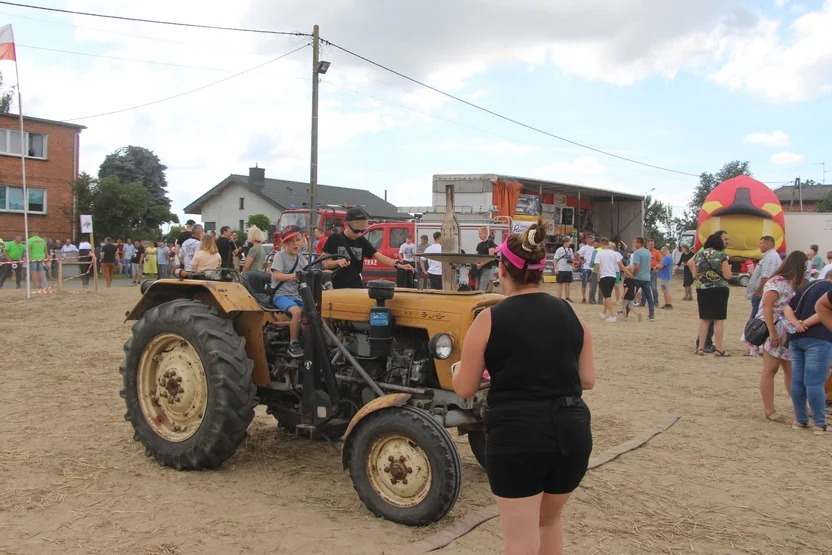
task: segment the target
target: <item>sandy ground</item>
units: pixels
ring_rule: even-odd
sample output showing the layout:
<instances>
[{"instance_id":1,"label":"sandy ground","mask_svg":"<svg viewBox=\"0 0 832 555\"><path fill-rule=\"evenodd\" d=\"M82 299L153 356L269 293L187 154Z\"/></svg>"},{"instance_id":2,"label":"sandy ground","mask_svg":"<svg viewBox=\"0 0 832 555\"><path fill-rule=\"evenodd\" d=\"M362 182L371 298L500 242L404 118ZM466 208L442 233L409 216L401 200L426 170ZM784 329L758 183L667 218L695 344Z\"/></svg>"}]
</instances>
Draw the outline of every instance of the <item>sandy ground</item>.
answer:
<instances>
[{"instance_id":1,"label":"sandy ground","mask_svg":"<svg viewBox=\"0 0 832 555\"><path fill-rule=\"evenodd\" d=\"M340 464L339 445L298 440L277 431L273 419L259 410L246 445L219 471L181 472L161 468L143 453L123 415L118 368L130 327L122 318L139 296L137 288L115 288L88 295L64 293L30 299L14 291L0 291L0 377L0 553L168 554L291 553L387 553L431 534L435 529L411 529L374 518L361 504ZM566 510L566 552L579 553L832 553L832 440L764 421L757 386L761 360L746 358L738 341L748 308L742 289L733 288L726 337L734 358L720 360L692 355L697 322L694 303L676 301L674 312L657 311L657 321L606 323L598 319L596 306L575 304L594 332L598 373L597 388L585 395L593 413L593 430L597 452L623 442L672 413L683 416L672 428L643 447L589 473ZM441 526L491 502L487 480L461 439L465 481L459 503ZM491 521L437 553L499 553L503 550L498 520ZM777 409L791 416L790 401L778 379ZM674 281L676 299L682 298L679 282Z\"/></svg>"}]
</instances>

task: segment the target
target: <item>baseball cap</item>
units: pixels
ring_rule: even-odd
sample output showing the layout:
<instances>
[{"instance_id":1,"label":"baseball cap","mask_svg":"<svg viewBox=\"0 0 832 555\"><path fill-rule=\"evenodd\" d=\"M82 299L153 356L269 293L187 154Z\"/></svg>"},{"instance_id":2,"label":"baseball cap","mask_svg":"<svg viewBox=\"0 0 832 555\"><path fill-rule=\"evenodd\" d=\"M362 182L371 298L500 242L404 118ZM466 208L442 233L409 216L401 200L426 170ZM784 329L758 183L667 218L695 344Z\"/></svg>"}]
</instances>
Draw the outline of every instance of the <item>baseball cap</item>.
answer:
<instances>
[{"instance_id":1,"label":"baseball cap","mask_svg":"<svg viewBox=\"0 0 832 555\"><path fill-rule=\"evenodd\" d=\"M345 221L368 220L368 215L364 209L355 207L349 209L346 213L345 217Z\"/></svg>"},{"instance_id":2,"label":"baseball cap","mask_svg":"<svg viewBox=\"0 0 832 555\"><path fill-rule=\"evenodd\" d=\"M289 225L283 229L282 234L282 240L286 241L304 232L299 228L301 227L294 225Z\"/></svg>"},{"instance_id":3,"label":"baseball cap","mask_svg":"<svg viewBox=\"0 0 832 555\"><path fill-rule=\"evenodd\" d=\"M192 219L190 219L186 221L185 225L194 225L197 223Z\"/></svg>"}]
</instances>

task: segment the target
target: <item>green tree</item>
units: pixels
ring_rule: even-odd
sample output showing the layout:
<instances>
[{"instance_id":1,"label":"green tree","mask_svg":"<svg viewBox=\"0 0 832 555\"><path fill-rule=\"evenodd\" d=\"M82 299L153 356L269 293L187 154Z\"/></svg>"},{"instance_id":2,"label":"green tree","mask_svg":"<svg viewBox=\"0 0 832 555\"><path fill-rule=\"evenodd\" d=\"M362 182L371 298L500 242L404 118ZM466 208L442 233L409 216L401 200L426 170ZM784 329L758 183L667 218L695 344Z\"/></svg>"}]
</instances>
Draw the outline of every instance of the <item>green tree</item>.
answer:
<instances>
[{"instance_id":1,"label":"green tree","mask_svg":"<svg viewBox=\"0 0 832 555\"><path fill-rule=\"evenodd\" d=\"M167 243L174 243L177 241L179 234L185 229L181 226L171 226L171 227L167 234L164 235L163 240Z\"/></svg>"},{"instance_id":2,"label":"green tree","mask_svg":"<svg viewBox=\"0 0 832 555\"><path fill-rule=\"evenodd\" d=\"M260 230L267 232L271 226L270 220L267 215L261 214L255 214L249 216L246 222L247 228L255 224Z\"/></svg>"},{"instance_id":3,"label":"green tree","mask_svg":"<svg viewBox=\"0 0 832 555\"><path fill-rule=\"evenodd\" d=\"M141 224L147 211L148 195L147 189L139 183L121 183L117 177L107 177L97 181L94 190L94 198L92 210L95 231L111 237L123 237L129 231L142 238L152 238L158 235L158 227L155 233Z\"/></svg>"},{"instance_id":4,"label":"green tree","mask_svg":"<svg viewBox=\"0 0 832 555\"><path fill-rule=\"evenodd\" d=\"M165 175L166 166L162 164L158 156L146 148L131 145L117 150L111 154L107 155L99 168L99 180L111 177L117 177L121 183L138 183L147 190L147 207L139 222L139 227L150 229L157 229L163 224L171 222L179 223L178 216L171 211L171 202L167 194L167 183Z\"/></svg>"},{"instance_id":5,"label":"green tree","mask_svg":"<svg viewBox=\"0 0 832 555\"><path fill-rule=\"evenodd\" d=\"M6 114L10 112L11 107L13 103L16 86L13 86L8 88L4 88L4 81L2 72L0 72L0 113Z\"/></svg>"},{"instance_id":6,"label":"green tree","mask_svg":"<svg viewBox=\"0 0 832 555\"><path fill-rule=\"evenodd\" d=\"M655 240L657 248L664 246L669 246L672 240L671 221L671 209L670 205L654 199L649 195L644 198L644 225L647 239L651 238Z\"/></svg>"},{"instance_id":7,"label":"green tree","mask_svg":"<svg viewBox=\"0 0 832 555\"><path fill-rule=\"evenodd\" d=\"M698 225L698 217L700 209L706 198L715 187L721 183L735 177L742 175L752 176L750 169L750 162L736 160L727 163L715 174L704 172L700 175L700 180L688 205L681 218L675 219L672 224L675 232L688 229L696 229Z\"/></svg>"}]
</instances>

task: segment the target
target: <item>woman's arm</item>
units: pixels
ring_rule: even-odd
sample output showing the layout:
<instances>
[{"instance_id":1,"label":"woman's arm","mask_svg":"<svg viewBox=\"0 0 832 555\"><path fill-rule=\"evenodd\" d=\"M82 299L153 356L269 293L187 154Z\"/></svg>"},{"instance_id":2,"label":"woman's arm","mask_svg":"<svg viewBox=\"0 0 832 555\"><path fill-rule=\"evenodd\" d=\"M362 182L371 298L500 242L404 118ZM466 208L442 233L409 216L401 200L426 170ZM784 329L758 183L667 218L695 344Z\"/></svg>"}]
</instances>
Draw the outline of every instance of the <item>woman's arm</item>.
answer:
<instances>
[{"instance_id":1,"label":"woman's arm","mask_svg":"<svg viewBox=\"0 0 832 555\"><path fill-rule=\"evenodd\" d=\"M589 390L593 389L595 383L596 375L591 334L588 328L583 321L579 317L583 330L584 337L582 350L579 356L579 374L581 385L583 390Z\"/></svg>"},{"instance_id":2,"label":"woman's arm","mask_svg":"<svg viewBox=\"0 0 832 555\"><path fill-rule=\"evenodd\" d=\"M784 311L784 315L786 319L790 324L794 326L799 333L803 333L809 326L802 322L798 320L793 310L789 304L786 304ZM812 318L816 318L816 315L814 315L809 319L805 322L809 322Z\"/></svg>"},{"instance_id":3,"label":"woman's arm","mask_svg":"<svg viewBox=\"0 0 832 555\"><path fill-rule=\"evenodd\" d=\"M249 270L251 267L253 263L255 257L249 249L249 254L246 258L246 260L244 266L241 270L241 273ZM256 247L251 247L254 248Z\"/></svg>"},{"instance_id":4,"label":"woman's arm","mask_svg":"<svg viewBox=\"0 0 832 555\"><path fill-rule=\"evenodd\" d=\"M722 273L725 280L729 280L733 278L732 277L731 267L728 261L726 260L725 259L722 263Z\"/></svg>"},{"instance_id":5,"label":"woman's arm","mask_svg":"<svg viewBox=\"0 0 832 555\"><path fill-rule=\"evenodd\" d=\"M776 333L775 324L773 317L773 306L779 296L778 291L770 290L765 292L762 298L763 314L765 322L769 332L769 338L773 347L777 347L779 344L779 339Z\"/></svg>"},{"instance_id":6,"label":"woman's arm","mask_svg":"<svg viewBox=\"0 0 832 555\"><path fill-rule=\"evenodd\" d=\"M694 255L688 260L687 265L692 273L692 277L697 280L698 275L696 263L695 264L696 255Z\"/></svg>"},{"instance_id":7,"label":"woman's arm","mask_svg":"<svg viewBox=\"0 0 832 555\"><path fill-rule=\"evenodd\" d=\"M480 388L485 367L485 359L484 354L491 331L491 312L489 308L478 315L467 332L463 346L461 360L452 378L453 389L459 396L466 399L472 397Z\"/></svg>"}]
</instances>

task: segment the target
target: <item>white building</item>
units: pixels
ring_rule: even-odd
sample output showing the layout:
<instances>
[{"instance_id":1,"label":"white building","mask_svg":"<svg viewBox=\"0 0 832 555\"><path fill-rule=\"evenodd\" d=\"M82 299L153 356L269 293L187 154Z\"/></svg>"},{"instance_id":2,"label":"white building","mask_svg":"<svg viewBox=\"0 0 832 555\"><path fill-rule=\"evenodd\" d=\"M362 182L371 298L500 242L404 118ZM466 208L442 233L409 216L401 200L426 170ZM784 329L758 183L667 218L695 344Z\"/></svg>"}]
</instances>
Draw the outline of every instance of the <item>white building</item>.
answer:
<instances>
[{"instance_id":1,"label":"white building","mask_svg":"<svg viewBox=\"0 0 832 555\"><path fill-rule=\"evenodd\" d=\"M283 211L291 208L308 209L310 200L309 183L298 182L266 178L264 168L249 168L249 176L232 174L187 206L184 211L189 215L200 215L206 231L217 230L226 225L235 230L243 230L250 215L261 214L268 216L272 224L276 223ZM316 189L316 203L323 205L349 205L363 207L372 219L402 219L396 207L368 191L319 184Z\"/></svg>"}]
</instances>

